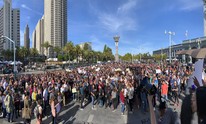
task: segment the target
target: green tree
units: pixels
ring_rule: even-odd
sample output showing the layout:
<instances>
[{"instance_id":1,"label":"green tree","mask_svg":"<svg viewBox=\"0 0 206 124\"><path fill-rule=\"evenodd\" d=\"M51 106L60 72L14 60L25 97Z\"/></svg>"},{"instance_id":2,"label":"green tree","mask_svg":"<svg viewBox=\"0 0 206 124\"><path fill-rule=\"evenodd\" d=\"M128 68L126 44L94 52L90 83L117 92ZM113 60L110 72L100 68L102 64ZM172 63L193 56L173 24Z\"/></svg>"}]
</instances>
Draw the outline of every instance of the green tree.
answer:
<instances>
[{"instance_id":1,"label":"green tree","mask_svg":"<svg viewBox=\"0 0 206 124\"><path fill-rule=\"evenodd\" d=\"M91 50L90 47L89 43L85 43L83 47L82 56L83 60L87 60L85 61L89 62L89 59L90 55L89 54Z\"/></svg>"},{"instance_id":2,"label":"green tree","mask_svg":"<svg viewBox=\"0 0 206 124\"><path fill-rule=\"evenodd\" d=\"M103 51L103 57L104 55L103 61L114 60L114 55L112 53L112 49L110 48L106 45L105 44Z\"/></svg>"},{"instance_id":3,"label":"green tree","mask_svg":"<svg viewBox=\"0 0 206 124\"><path fill-rule=\"evenodd\" d=\"M62 50L59 46L55 46L53 49L56 55L57 58L59 54Z\"/></svg>"},{"instance_id":4,"label":"green tree","mask_svg":"<svg viewBox=\"0 0 206 124\"><path fill-rule=\"evenodd\" d=\"M49 45L51 44L47 41L45 42L42 44L41 44L44 49L45 47L46 51L46 55L48 58L48 49L52 47L52 45Z\"/></svg>"},{"instance_id":5,"label":"green tree","mask_svg":"<svg viewBox=\"0 0 206 124\"><path fill-rule=\"evenodd\" d=\"M79 57L81 56L82 50L80 46L78 45L76 45L75 48L75 53L78 64L79 62Z\"/></svg>"},{"instance_id":6,"label":"green tree","mask_svg":"<svg viewBox=\"0 0 206 124\"><path fill-rule=\"evenodd\" d=\"M123 57L122 55L122 59L125 61L132 61L132 54L130 53L126 53Z\"/></svg>"},{"instance_id":7,"label":"green tree","mask_svg":"<svg viewBox=\"0 0 206 124\"><path fill-rule=\"evenodd\" d=\"M12 54L13 52L11 50L7 49L8 50L3 50L2 53L3 57L7 60L10 60L12 58Z\"/></svg>"},{"instance_id":8,"label":"green tree","mask_svg":"<svg viewBox=\"0 0 206 124\"><path fill-rule=\"evenodd\" d=\"M39 54L37 49L35 48L31 48L30 51L31 56L34 57L35 57Z\"/></svg>"},{"instance_id":9,"label":"green tree","mask_svg":"<svg viewBox=\"0 0 206 124\"><path fill-rule=\"evenodd\" d=\"M23 47L22 46L19 50L19 54L18 52L20 58L23 60L24 58L28 57L29 54L29 50L27 48Z\"/></svg>"},{"instance_id":10,"label":"green tree","mask_svg":"<svg viewBox=\"0 0 206 124\"><path fill-rule=\"evenodd\" d=\"M74 50L74 45L72 41L71 41L67 43L63 49L64 53L66 53L66 58L67 56L66 60L70 60L70 61L74 59L74 52L75 48ZM68 57L69 57L69 58L68 59Z\"/></svg>"}]
</instances>

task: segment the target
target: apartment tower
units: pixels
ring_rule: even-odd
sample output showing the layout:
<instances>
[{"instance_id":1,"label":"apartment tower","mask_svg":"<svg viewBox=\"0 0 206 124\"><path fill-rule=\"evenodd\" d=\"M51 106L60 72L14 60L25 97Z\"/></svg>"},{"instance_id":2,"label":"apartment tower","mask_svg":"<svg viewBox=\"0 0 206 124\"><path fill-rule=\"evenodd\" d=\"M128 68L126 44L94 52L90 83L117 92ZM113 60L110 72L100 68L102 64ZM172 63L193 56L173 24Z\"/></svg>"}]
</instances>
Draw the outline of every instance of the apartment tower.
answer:
<instances>
[{"instance_id":1,"label":"apartment tower","mask_svg":"<svg viewBox=\"0 0 206 124\"><path fill-rule=\"evenodd\" d=\"M0 8L0 36L6 36L16 42L16 46L20 47L20 10L18 9L12 9L12 0L4 0L4 4L3 7ZM2 50L6 50L8 49L13 50L13 44L8 40L4 38L1 38L0 43L0 53Z\"/></svg>"},{"instance_id":2,"label":"apartment tower","mask_svg":"<svg viewBox=\"0 0 206 124\"><path fill-rule=\"evenodd\" d=\"M24 47L29 50L30 48L30 44L29 31L29 26L27 24L25 29L24 36Z\"/></svg>"},{"instance_id":3,"label":"apartment tower","mask_svg":"<svg viewBox=\"0 0 206 124\"><path fill-rule=\"evenodd\" d=\"M67 41L67 0L45 0L44 3L44 41L48 42L54 47L58 46L59 47L61 48L64 47ZM49 55L47 56L51 57L52 53L52 48L49 49Z\"/></svg>"}]
</instances>

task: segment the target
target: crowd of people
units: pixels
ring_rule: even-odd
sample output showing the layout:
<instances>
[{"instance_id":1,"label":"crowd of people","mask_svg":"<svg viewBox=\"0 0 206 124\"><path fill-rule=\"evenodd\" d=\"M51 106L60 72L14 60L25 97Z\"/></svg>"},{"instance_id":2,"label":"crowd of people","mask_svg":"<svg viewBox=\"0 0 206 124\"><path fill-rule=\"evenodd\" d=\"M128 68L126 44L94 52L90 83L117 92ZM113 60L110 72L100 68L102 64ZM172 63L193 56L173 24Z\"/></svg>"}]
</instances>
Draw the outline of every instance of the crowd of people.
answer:
<instances>
[{"instance_id":1,"label":"crowd of people","mask_svg":"<svg viewBox=\"0 0 206 124\"><path fill-rule=\"evenodd\" d=\"M188 89L187 84L193 70L192 66L185 66L177 62L169 65L165 63L157 64L151 63L143 64L115 63L101 64L76 68L68 72L62 71L47 72L43 74L19 75L17 78L12 75L7 75L0 78L0 112L3 118L7 118L9 122L13 122L15 118L22 117L25 123L31 123L31 119L35 116L37 124L41 124L43 117L50 115L52 116L52 124L58 124L58 115L62 107L72 100L80 103L80 110L84 110L85 105L91 104L93 109L99 106L98 108L110 108L115 112L119 105L120 105L122 116L127 112L131 114L133 113L135 107L141 110L143 114L150 112L151 118L150 117L151 123L172 124L176 124L180 123L177 114L171 109L166 106L172 103L176 108L181 107L179 100L182 93L186 94L190 94L193 101L197 101L193 107L189 107L194 109L191 113L197 112L199 117L198 122L204 124L206 115L202 110L206 110L202 104L206 101L202 100L206 95L200 92L205 92L205 88L194 85ZM198 80L194 79L195 84L198 84ZM181 116L182 122L184 124L184 117ZM183 109L184 112L189 109ZM191 96L192 93L197 95ZM193 108L196 104L196 109ZM199 102L201 98L201 102Z\"/></svg>"}]
</instances>

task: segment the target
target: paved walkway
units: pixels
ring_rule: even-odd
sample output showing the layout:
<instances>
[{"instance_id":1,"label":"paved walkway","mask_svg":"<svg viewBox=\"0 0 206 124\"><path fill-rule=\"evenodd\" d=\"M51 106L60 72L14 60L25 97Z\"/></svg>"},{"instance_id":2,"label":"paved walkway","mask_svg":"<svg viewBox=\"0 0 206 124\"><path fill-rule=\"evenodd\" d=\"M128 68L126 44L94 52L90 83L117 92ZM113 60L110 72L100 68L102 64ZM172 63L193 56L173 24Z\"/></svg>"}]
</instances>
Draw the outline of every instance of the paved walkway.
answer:
<instances>
[{"instance_id":1,"label":"paved walkway","mask_svg":"<svg viewBox=\"0 0 206 124\"><path fill-rule=\"evenodd\" d=\"M77 102L71 102L66 106L64 107L58 116L58 123L61 124L150 124L149 113L143 114L139 108L138 110L136 105L134 108L134 112L131 114L126 112L125 115L121 115L120 108L120 104L118 107L116 111L114 113L111 108L104 109L106 108L99 108L99 106L96 106L92 111L91 104L87 105L84 110L79 110L79 105L81 105ZM182 100L180 100L180 104L179 107L175 107L171 104L167 105L175 111L177 111L179 115L180 113ZM47 117L43 118L43 124L51 124L52 118L50 117ZM4 119L1 118L0 120L0 124L8 124L8 122ZM22 119L17 119L19 120L14 120L17 122L13 122L16 124L23 123ZM33 119L31 124L35 124L37 120ZM158 110L156 107L156 111Z\"/></svg>"}]
</instances>

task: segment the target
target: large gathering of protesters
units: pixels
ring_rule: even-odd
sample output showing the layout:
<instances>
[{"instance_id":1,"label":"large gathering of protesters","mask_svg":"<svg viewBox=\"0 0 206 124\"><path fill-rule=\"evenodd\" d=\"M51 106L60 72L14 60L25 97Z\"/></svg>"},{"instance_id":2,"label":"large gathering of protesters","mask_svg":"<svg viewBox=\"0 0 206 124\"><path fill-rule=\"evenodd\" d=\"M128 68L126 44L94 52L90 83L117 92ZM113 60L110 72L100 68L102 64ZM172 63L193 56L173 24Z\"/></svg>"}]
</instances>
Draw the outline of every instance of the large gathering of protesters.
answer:
<instances>
[{"instance_id":1,"label":"large gathering of protesters","mask_svg":"<svg viewBox=\"0 0 206 124\"><path fill-rule=\"evenodd\" d=\"M74 68L73 70L67 71L60 71L46 72L42 74L26 74L15 77L11 74L2 76L0 79L0 112L3 118L4 118L11 122L18 118L23 118L25 124L31 123L31 119L36 118L36 124L42 124L42 117L51 116L52 118L52 124L58 124L58 115L62 108L71 101L79 103L81 107L78 109L82 110L90 103L93 109L97 107L101 109L109 108L114 111L119 108L121 109L121 114L125 115L127 111L131 115L136 107L144 114L148 112L150 113L150 119L152 124L180 124L178 114L168 107L168 104L172 104L177 108L181 108L180 99L181 94L187 94L183 102L182 110L180 118L182 124L190 124L192 119L192 114L197 112L198 118L198 123L202 124L206 124L206 88L203 86L199 86L196 78L193 79L194 83L191 87L187 86L191 74L194 70L192 66L186 66L180 63L176 62L170 65L166 63L157 64L153 63L136 64L128 63L115 63L99 64L90 66ZM205 81L203 78L203 85Z\"/></svg>"}]
</instances>

